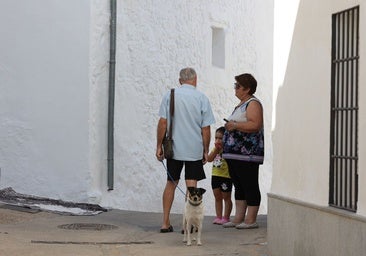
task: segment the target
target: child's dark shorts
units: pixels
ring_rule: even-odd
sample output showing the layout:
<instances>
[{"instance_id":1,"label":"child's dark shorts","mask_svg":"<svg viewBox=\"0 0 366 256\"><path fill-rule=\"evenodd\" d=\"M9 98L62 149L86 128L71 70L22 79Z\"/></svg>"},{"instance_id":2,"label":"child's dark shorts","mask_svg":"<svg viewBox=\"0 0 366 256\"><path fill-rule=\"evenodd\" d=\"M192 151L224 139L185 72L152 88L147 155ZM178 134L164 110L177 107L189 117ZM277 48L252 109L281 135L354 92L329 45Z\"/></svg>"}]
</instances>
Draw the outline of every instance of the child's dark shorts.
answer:
<instances>
[{"instance_id":1,"label":"child's dark shorts","mask_svg":"<svg viewBox=\"0 0 366 256\"><path fill-rule=\"evenodd\" d=\"M217 176L212 176L211 179L211 183L212 189L220 188L222 192L231 192L232 190L232 182L230 178L228 178Z\"/></svg>"}]
</instances>

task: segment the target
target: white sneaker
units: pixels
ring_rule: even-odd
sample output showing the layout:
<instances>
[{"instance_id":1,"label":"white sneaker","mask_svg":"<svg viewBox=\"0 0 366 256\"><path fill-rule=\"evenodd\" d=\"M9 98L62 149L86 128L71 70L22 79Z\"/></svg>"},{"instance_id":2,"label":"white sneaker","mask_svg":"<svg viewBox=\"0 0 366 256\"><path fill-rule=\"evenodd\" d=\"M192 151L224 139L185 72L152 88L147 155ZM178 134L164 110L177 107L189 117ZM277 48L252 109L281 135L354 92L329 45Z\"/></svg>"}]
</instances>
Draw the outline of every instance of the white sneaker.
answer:
<instances>
[{"instance_id":1,"label":"white sneaker","mask_svg":"<svg viewBox=\"0 0 366 256\"><path fill-rule=\"evenodd\" d=\"M247 224L243 222L243 223L240 224L235 226L237 229L254 229L259 227L257 223L255 222L251 224Z\"/></svg>"},{"instance_id":2,"label":"white sneaker","mask_svg":"<svg viewBox=\"0 0 366 256\"><path fill-rule=\"evenodd\" d=\"M231 228L236 227L237 224L230 221L225 223L222 225L224 228Z\"/></svg>"}]
</instances>

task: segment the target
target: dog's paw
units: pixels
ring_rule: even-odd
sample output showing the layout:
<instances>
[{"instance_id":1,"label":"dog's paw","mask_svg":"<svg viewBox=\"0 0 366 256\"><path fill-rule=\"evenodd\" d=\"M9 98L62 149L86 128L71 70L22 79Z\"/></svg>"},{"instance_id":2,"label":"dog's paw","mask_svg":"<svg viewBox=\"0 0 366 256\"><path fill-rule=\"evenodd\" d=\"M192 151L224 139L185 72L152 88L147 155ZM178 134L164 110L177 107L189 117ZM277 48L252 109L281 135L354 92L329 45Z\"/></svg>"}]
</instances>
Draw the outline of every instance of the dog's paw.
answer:
<instances>
[{"instance_id":1,"label":"dog's paw","mask_svg":"<svg viewBox=\"0 0 366 256\"><path fill-rule=\"evenodd\" d=\"M201 246L202 244L200 240L198 243L197 241L197 246Z\"/></svg>"},{"instance_id":2,"label":"dog's paw","mask_svg":"<svg viewBox=\"0 0 366 256\"><path fill-rule=\"evenodd\" d=\"M185 245L190 246L192 245L191 242L186 242L188 243Z\"/></svg>"}]
</instances>

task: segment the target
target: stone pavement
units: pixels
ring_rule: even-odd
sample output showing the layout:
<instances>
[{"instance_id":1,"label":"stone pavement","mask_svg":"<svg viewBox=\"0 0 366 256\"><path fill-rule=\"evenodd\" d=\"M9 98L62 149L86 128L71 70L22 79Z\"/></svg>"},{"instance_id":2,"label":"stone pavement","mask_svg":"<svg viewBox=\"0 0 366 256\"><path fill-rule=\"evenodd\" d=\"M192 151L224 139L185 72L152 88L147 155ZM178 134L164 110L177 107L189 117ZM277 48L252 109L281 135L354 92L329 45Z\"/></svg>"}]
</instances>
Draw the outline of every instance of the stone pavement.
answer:
<instances>
[{"instance_id":1,"label":"stone pavement","mask_svg":"<svg viewBox=\"0 0 366 256\"><path fill-rule=\"evenodd\" d=\"M202 237L203 246L196 246L194 242L191 246L187 246L182 242L183 236L181 230L182 214L172 214L171 221L175 232L163 234L159 233L162 215L158 213L149 213L117 210L113 210L92 216L72 216L40 211L36 212L24 211L19 208L13 209L0 204L0 256L57 256L61 255L92 256L108 256L113 255L134 256L147 255L152 256L163 255L206 255L210 256L221 255L229 256L233 255L262 256L268 256L267 245L267 215L258 216L259 228L250 230L238 230L234 228L225 228L221 226L212 224L213 216L205 216Z\"/></svg>"}]
</instances>

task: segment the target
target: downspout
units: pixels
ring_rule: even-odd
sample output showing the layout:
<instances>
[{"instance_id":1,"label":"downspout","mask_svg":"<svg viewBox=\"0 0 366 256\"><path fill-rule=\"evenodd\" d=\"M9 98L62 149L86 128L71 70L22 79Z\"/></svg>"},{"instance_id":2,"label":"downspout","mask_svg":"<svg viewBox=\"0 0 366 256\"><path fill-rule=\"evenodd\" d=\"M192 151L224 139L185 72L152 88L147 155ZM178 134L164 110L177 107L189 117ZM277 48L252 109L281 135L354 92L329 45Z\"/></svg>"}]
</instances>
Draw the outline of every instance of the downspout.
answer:
<instances>
[{"instance_id":1,"label":"downspout","mask_svg":"<svg viewBox=\"0 0 366 256\"><path fill-rule=\"evenodd\" d=\"M109 84L108 119L108 154L107 158L108 162L108 190L113 190L114 186L114 112L115 90L115 73L116 41L116 21L117 17L116 12L117 5L116 0L110 0L110 9L111 13L110 24L110 49L109 72Z\"/></svg>"}]
</instances>

